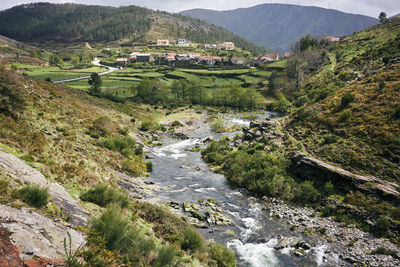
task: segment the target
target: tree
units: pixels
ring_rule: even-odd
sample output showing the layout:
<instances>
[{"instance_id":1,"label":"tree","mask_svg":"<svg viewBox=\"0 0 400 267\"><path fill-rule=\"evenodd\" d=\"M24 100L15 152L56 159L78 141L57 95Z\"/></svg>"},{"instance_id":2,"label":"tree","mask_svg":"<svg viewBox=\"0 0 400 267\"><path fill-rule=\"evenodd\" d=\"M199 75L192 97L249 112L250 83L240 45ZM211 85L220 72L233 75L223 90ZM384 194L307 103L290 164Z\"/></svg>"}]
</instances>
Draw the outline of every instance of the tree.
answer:
<instances>
[{"instance_id":1,"label":"tree","mask_svg":"<svg viewBox=\"0 0 400 267\"><path fill-rule=\"evenodd\" d=\"M91 87L89 91L89 93L93 95L97 94L101 92L102 81L100 75L99 77L98 73L92 73L88 82Z\"/></svg>"},{"instance_id":2,"label":"tree","mask_svg":"<svg viewBox=\"0 0 400 267\"><path fill-rule=\"evenodd\" d=\"M383 23L387 21L387 16L385 12L381 12L379 16L379 19L380 23Z\"/></svg>"}]
</instances>

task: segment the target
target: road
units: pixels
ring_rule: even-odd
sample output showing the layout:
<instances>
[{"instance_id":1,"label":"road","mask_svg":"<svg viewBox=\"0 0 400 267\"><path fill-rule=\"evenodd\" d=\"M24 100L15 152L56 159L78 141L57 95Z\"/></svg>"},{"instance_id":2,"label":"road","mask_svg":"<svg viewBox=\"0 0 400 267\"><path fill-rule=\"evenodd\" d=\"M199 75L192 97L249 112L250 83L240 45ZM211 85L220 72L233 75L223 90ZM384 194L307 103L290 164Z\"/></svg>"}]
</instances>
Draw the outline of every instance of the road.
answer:
<instances>
[{"instance_id":1,"label":"road","mask_svg":"<svg viewBox=\"0 0 400 267\"><path fill-rule=\"evenodd\" d=\"M106 68L108 69L107 71L100 73L99 72L99 76L103 76L113 72L119 70L119 68L111 67L100 64L100 60L96 58L94 58L94 59L92 62L93 65ZM90 75L86 76L84 76L76 78L69 79L57 81L52 82L55 84L59 84L71 82L88 79L90 78Z\"/></svg>"}]
</instances>

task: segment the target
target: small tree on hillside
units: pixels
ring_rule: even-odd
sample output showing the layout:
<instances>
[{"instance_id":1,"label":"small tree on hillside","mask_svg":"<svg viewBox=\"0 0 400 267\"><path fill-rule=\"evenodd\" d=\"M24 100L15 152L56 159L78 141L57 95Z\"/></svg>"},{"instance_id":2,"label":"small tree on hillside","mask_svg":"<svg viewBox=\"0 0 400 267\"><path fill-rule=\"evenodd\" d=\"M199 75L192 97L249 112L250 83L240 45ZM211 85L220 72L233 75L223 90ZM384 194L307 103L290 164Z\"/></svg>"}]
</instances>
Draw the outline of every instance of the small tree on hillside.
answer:
<instances>
[{"instance_id":1,"label":"small tree on hillside","mask_svg":"<svg viewBox=\"0 0 400 267\"><path fill-rule=\"evenodd\" d=\"M379 16L380 23L383 23L387 21L387 16L385 12L381 12Z\"/></svg>"},{"instance_id":2,"label":"small tree on hillside","mask_svg":"<svg viewBox=\"0 0 400 267\"><path fill-rule=\"evenodd\" d=\"M92 73L88 82L91 86L89 93L93 95L97 94L101 92L102 81L100 76L96 73Z\"/></svg>"}]
</instances>

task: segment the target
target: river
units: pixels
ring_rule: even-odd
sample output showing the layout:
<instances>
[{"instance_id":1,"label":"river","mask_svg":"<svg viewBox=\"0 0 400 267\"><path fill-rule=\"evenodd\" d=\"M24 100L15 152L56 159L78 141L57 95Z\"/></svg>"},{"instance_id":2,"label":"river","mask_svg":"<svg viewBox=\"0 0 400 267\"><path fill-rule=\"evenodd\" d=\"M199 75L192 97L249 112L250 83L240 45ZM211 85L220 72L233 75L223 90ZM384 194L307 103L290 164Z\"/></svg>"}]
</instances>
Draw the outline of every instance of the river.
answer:
<instances>
[{"instance_id":1,"label":"river","mask_svg":"<svg viewBox=\"0 0 400 267\"><path fill-rule=\"evenodd\" d=\"M202 161L200 153L187 151L208 137L214 140L227 135L231 135L236 133L214 134L209 127L203 126L190 133L190 140L179 140L166 137L163 141L163 146L153 148L151 152L153 156L153 171L148 181L169 189L156 192L146 200L155 203L165 203L171 201L179 203L188 202L196 203L200 200L205 200L211 198L219 205L234 222L234 226L221 226L211 225L205 229L200 229L201 233L208 239L213 239L217 242L226 245L233 250L237 257L239 266L265 267L274 266L316 266L322 264L322 258L325 247L309 237L298 233L294 234L287 224L283 225L276 220L271 220L263 210L263 203L249 194L245 190L232 187L223 175L212 172L209 167ZM299 257L293 255L288 248L280 250L274 249L280 237L292 237L296 235L310 243L313 247L305 256ZM249 121L235 118L231 118L227 124L249 125Z\"/></svg>"}]
</instances>

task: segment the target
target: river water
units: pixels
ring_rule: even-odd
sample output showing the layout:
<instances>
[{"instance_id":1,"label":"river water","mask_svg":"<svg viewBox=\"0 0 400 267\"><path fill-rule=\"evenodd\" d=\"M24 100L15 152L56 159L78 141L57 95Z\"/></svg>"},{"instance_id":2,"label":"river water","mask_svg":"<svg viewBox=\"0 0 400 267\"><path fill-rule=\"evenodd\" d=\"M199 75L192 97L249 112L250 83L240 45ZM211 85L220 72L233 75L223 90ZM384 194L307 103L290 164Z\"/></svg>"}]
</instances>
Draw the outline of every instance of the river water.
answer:
<instances>
[{"instance_id":1,"label":"river water","mask_svg":"<svg viewBox=\"0 0 400 267\"><path fill-rule=\"evenodd\" d=\"M226 245L234 251L238 260L238 266L268 267L277 266L316 266L322 264L322 258L325 247L318 244L318 240L313 240L298 233L296 234L290 231L289 226L281 224L277 221L271 220L263 210L261 202L249 194L243 189L234 188L229 184L224 176L211 171L209 167L202 161L200 153L187 151L208 137L215 140L221 137L235 133L216 134L211 131L210 127L204 126L192 132L189 140L179 140L165 137L162 147L153 148L152 153L154 157L153 162L153 171L149 181L169 189L156 192L146 200L155 203L165 203L171 201L180 203L185 202L191 202L196 203L200 200L205 200L211 198L219 205L234 222L235 226L220 226L210 225L208 229L199 229L207 239L213 239L217 242ZM294 256L289 249L278 250L274 249L280 236L291 238L294 234L310 243L313 247L305 256L301 257ZM227 124L249 125L249 121L232 118Z\"/></svg>"}]
</instances>

